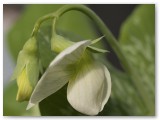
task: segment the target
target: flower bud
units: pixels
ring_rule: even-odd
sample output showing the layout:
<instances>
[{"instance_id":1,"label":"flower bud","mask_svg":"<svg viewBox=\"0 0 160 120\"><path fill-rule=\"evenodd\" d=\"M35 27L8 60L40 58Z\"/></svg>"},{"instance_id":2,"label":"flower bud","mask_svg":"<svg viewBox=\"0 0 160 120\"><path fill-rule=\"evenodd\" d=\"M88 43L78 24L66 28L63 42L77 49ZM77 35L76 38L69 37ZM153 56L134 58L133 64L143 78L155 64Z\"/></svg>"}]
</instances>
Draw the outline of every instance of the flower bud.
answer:
<instances>
[{"instance_id":1,"label":"flower bud","mask_svg":"<svg viewBox=\"0 0 160 120\"><path fill-rule=\"evenodd\" d=\"M30 97L33 89L35 86L38 80L39 72L39 66L38 53L38 49L36 40L33 36L33 38L30 38L25 44L23 48L19 53L17 61L17 64L13 74L11 80L13 80L17 79L18 91L16 100L21 102L24 101L29 100Z\"/></svg>"},{"instance_id":2,"label":"flower bud","mask_svg":"<svg viewBox=\"0 0 160 120\"><path fill-rule=\"evenodd\" d=\"M37 42L35 38L36 37L33 37L29 39L25 44L23 48L24 51L31 52L36 52L38 48L37 46Z\"/></svg>"},{"instance_id":3,"label":"flower bud","mask_svg":"<svg viewBox=\"0 0 160 120\"><path fill-rule=\"evenodd\" d=\"M74 44L72 41L70 41L67 39L59 35L54 35L51 39L51 50L52 50L57 53L59 53L63 51L65 49Z\"/></svg>"},{"instance_id":4,"label":"flower bud","mask_svg":"<svg viewBox=\"0 0 160 120\"><path fill-rule=\"evenodd\" d=\"M65 49L69 47L75 43L76 42L73 42L69 40L68 39L56 34L54 34L51 39L51 50L52 50L57 53L59 53L63 51ZM109 51L102 49L91 46L88 46L87 49L92 52L95 53L105 53ZM91 45L96 43L100 41L103 37L103 36L98 38L94 40L93 39Z\"/></svg>"}]
</instances>

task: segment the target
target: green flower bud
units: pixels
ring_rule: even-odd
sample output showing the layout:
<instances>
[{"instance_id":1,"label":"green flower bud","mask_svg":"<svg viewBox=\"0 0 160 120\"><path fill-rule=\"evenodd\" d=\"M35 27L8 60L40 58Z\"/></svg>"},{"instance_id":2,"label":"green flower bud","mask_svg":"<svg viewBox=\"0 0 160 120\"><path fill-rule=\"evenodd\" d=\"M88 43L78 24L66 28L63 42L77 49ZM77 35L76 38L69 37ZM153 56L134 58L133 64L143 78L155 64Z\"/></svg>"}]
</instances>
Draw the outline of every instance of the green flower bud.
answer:
<instances>
[{"instance_id":1,"label":"green flower bud","mask_svg":"<svg viewBox=\"0 0 160 120\"><path fill-rule=\"evenodd\" d=\"M57 53L59 53L70 46L74 44L72 41L70 41L67 39L59 35L54 35L51 39L51 50L52 50Z\"/></svg>"},{"instance_id":2,"label":"green flower bud","mask_svg":"<svg viewBox=\"0 0 160 120\"><path fill-rule=\"evenodd\" d=\"M38 56L37 43L35 38L30 38L25 44L23 48L19 53L17 61L17 64L11 79L13 80L17 79L18 89L17 97L16 100L19 101L25 101L29 99L33 89L35 86L38 80L39 72L39 63Z\"/></svg>"},{"instance_id":3,"label":"green flower bud","mask_svg":"<svg viewBox=\"0 0 160 120\"><path fill-rule=\"evenodd\" d=\"M54 34L51 39L51 50L52 50L57 53L59 53L63 51L65 49L69 47L75 43L76 42L73 42L69 40L68 39L56 34ZM97 53L105 53L109 51L105 50L91 46L88 46L87 49L92 52ZM93 39L91 45L96 43L100 41L103 37L103 36L98 38L94 40Z\"/></svg>"},{"instance_id":4,"label":"green flower bud","mask_svg":"<svg viewBox=\"0 0 160 120\"><path fill-rule=\"evenodd\" d=\"M37 47L37 42L35 38L36 37L33 37L29 39L25 44L23 48L24 51L29 52L37 52L38 46Z\"/></svg>"}]
</instances>

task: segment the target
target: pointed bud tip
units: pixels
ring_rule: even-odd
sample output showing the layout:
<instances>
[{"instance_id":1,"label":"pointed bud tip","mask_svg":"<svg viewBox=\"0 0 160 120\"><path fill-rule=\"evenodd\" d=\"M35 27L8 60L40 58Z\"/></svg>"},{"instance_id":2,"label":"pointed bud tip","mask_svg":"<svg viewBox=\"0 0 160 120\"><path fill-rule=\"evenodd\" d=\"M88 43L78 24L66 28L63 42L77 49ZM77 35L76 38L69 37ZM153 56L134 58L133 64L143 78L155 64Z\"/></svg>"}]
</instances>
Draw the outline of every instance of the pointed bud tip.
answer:
<instances>
[{"instance_id":1,"label":"pointed bud tip","mask_svg":"<svg viewBox=\"0 0 160 120\"><path fill-rule=\"evenodd\" d=\"M34 104L30 102L29 103L26 109L27 110L28 110L34 106L36 104Z\"/></svg>"}]
</instances>

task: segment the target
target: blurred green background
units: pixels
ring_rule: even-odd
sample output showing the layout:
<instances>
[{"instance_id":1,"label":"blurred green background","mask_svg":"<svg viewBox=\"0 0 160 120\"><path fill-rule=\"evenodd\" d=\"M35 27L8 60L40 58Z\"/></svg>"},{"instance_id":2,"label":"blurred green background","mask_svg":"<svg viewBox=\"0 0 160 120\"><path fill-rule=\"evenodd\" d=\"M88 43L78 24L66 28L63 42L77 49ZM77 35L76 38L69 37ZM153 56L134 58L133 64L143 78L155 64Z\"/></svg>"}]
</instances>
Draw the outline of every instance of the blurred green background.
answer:
<instances>
[{"instance_id":1,"label":"blurred green background","mask_svg":"<svg viewBox=\"0 0 160 120\"><path fill-rule=\"evenodd\" d=\"M139 77L142 84L142 92L145 88L151 100L149 104L153 107L148 109L135 86L131 78L123 68L123 64L119 60L117 56L105 39L99 44L97 46L104 48L111 52L100 57L95 56L107 66L111 74L112 80L112 91L111 96L103 111L97 115L122 116L140 116L155 115L155 67L155 5L130 5L124 4L118 5L114 4L114 5L109 4L97 5L86 5L98 14L118 40L119 43L128 60ZM3 15L4 23L3 29L4 39L4 79L3 116L38 116L42 115L46 116L57 115L82 115L82 114L74 110L69 104L66 98L66 85L60 90L42 101L39 105L28 111L24 110L26 109L27 102L19 103L15 101L17 89L16 81L8 81L13 71L19 51L21 50L26 40L30 37L34 24L38 18L44 15L55 11L64 5L14 5L4 5L3 7L4 11ZM72 11L65 14L58 23L58 33L74 41L78 41L84 39L93 39L102 35L93 22L88 17L81 13L76 11ZM51 20L49 20L44 24L43 24L38 34L37 39L40 41L39 46L43 49L39 50L42 61L43 68L46 69L51 60L57 55L50 51L51 24Z\"/></svg>"}]
</instances>

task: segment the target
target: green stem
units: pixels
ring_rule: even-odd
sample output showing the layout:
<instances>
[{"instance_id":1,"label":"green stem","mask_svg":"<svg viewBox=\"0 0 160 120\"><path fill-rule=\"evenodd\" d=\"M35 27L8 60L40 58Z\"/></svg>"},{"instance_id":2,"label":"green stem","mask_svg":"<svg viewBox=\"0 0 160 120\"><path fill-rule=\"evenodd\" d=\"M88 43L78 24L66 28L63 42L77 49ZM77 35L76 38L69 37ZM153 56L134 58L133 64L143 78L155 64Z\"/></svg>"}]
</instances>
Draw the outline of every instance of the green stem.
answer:
<instances>
[{"instance_id":1,"label":"green stem","mask_svg":"<svg viewBox=\"0 0 160 120\"><path fill-rule=\"evenodd\" d=\"M43 16L37 20L35 24L32 32L31 37L36 36L40 27L41 24L45 21L49 19L53 19L53 18L57 17L56 14L52 13L44 16Z\"/></svg>"},{"instance_id":2,"label":"green stem","mask_svg":"<svg viewBox=\"0 0 160 120\"><path fill-rule=\"evenodd\" d=\"M56 23L58 18L56 18L53 20L52 29L52 36L58 35L56 33Z\"/></svg>"},{"instance_id":3,"label":"green stem","mask_svg":"<svg viewBox=\"0 0 160 120\"><path fill-rule=\"evenodd\" d=\"M65 6L59 9L56 13L56 14L58 17L58 18L64 14L65 13L72 10L76 10L81 12L85 14L91 19L95 22L99 29L102 33L103 34L104 34L106 39L117 55L125 70L131 77L132 81L136 88L144 103L148 110L149 114L152 114L154 110L154 103L151 99L145 88L146 86L143 85L141 80L139 76L137 76L136 71L135 72L132 68L132 65L128 62L127 57L126 58L125 54L122 49L119 45L118 41L116 39L112 34L108 28L100 18L91 10L87 7L83 5L65 5Z\"/></svg>"}]
</instances>

